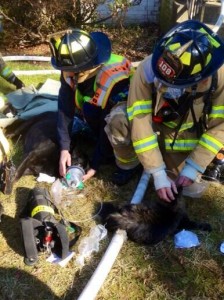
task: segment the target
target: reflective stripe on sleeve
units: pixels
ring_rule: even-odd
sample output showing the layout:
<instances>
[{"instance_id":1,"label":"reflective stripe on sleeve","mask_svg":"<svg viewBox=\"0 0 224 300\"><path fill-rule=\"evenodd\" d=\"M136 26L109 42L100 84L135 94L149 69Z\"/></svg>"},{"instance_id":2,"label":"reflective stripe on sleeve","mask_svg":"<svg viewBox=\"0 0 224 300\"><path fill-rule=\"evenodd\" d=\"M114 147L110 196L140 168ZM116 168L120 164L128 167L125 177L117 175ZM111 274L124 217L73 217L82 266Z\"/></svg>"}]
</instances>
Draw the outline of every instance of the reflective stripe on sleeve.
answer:
<instances>
[{"instance_id":1,"label":"reflective stripe on sleeve","mask_svg":"<svg viewBox=\"0 0 224 300\"><path fill-rule=\"evenodd\" d=\"M212 106L212 109L210 115L209 113L209 118L224 118L224 106Z\"/></svg>"},{"instance_id":2,"label":"reflective stripe on sleeve","mask_svg":"<svg viewBox=\"0 0 224 300\"><path fill-rule=\"evenodd\" d=\"M200 137L199 144L203 147L215 154L217 154L219 150L223 147L223 144L219 141L213 137L205 133Z\"/></svg>"},{"instance_id":3,"label":"reflective stripe on sleeve","mask_svg":"<svg viewBox=\"0 0 224 300\"><path fill-rule=\"evenodd\" d=\"M150 100L141 100L137 101L131 106L127 108L128 117L129 121L133 120L134 117L138 115L143 114L151 113L152 111L152 101Z\"/></svg>"},{"instance_id":4,"label":"reflective stripe on sleeve","mask_svg":"<svg viewBox=\"0 0 224 300\"><path fill-rule=\"evenodd\" d=\"M182 139L176 139L174 144L172 148L171 145L173 141L173 139L165 139L165 146L166 150L170 150L183 151L190 151L194 149L198 143L198 139L186 139L188 140Z\"/></svg>"},{"instance_id":5,"label":"reflective stripe on sleeve","mask_svg":"<svg viewBox=\"0 0 224 300\"><path fill-rule=\"evenodd\" d=\"M143 139L133 142L133 146L135 150L136 153L141 153L152 149L158 147L157 137L155 133L154 135L151 136L144 139Z\"/></svg>"}]
</instances>

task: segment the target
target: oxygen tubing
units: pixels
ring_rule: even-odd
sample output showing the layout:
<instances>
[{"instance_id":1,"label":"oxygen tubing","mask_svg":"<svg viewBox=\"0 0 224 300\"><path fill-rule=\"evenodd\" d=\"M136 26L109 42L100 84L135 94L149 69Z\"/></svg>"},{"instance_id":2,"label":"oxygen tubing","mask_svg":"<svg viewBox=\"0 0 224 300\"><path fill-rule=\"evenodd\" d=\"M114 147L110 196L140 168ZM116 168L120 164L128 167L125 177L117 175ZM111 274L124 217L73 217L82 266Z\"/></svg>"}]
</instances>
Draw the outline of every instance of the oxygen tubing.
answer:
<instances>
[{"instance_id":1,"label":"oxygen tubing","mask_svg":"<svg viewBox=\"0 0 224 300\"><path fill-rule=\"evenodd\" d=\"M127 238L126 231L122 230L117 230L112 239L105 253L97 267L92 276L80 295L77 300L93 300L96 296L104 282L112 267L123 245ZM137 204L141 202L147 188L150 177L150 175L144 172L143 172L137 187L131 200L131 204Z\"/></svg>"}]
</instances>

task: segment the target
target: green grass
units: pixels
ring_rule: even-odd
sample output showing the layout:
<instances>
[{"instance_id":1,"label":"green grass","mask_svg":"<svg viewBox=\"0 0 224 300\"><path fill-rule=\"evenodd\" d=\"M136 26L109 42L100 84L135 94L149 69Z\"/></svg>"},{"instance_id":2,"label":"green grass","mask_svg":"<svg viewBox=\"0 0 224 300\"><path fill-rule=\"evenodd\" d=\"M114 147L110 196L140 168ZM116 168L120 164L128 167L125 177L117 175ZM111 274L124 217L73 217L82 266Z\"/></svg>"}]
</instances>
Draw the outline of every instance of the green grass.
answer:
<instances>
[{"instance_id":1,"label":"green grass","mask_svg":"<svg viewBox=\"0 0 224 300\"><path fill-rule=\"evenodd\" d=\"M11 69L15 71L26 70L53 70L52 66L51 66L50 62L25 62L27 61L19 62L14 62L9 61L7 64ZM19 75L18 77L24 82L26 86L33 85L37 88L38 86L42 84L50 77L50 78L55 80L59 80L60 75L58 74L46 75L39 75L34 74L36 75L28 75L30 76L24 75ZM9 83L0 77L0 92L1 92L5 94L9 93L15 90L15 86Z\"/></svg>"},{"instance_id":2,"label":"green grass","mask_svg":"<svg viewBox=\"0 0 224 300\"><path fill-rule=\"evenodd\" d=\"M49 69L53 69L53 68L50 63L51 62L47 62L29 61L22 61L24 62L18 61L20 62L12 61L14 62L10 61L6 64L13 70L40 70Z\"/></svg>"},{"instance_id":3,"label":"green grass","mask_svg":"<svg viewBox=\"0 0 224 300\"><path fill-rule=\"evenodd\" d=\"M205 233L197 232L201 244L198 248L184 249L175 249L173 238L168 239L153 247L140 246L128 241L123 246L112 269L97 296L97 300L211 300L224 299L223 271L224 257L219 250L219 245L224 239L224 186L219 186L212 184L201 199L186 198L187 208L191 218L210 222L213 228L212 233ZM100 245L100 251L93 254L82 269L78 266L74 257L65 268L47 263L45 255L40 255L38 264L33 267L26 266L23 261L23 253L20 234L19 213L26 202L29 190L38 185L44 186L50 190L51 185L45 184L37 184L36 178L32 176L24 176L14 187L12 195L1 194L1 201L5 210L5 214L0 225L0 299L26 300L33 299L69 299L73 300L77 298L90 278L110 242L110 235ZM64 194L63 202L69 205L61 209L67 219L77 221L83 230L81 239L88 235L90 228L96 224L96 220L90 219L97 202L113 200L121 203L130 201L135 190L137 179L134 180L127 186L117 188L108 182L113 169L109 166L101 168L97 176L86 183L83 192L74 192L73 196ZM28 85L32 84L36 87L47 79L47 76L25 76L20 78ZM14 87L0 79L1 91L6 94L14 90ZM14 159L17 166L21 158L21 144L16 149ZM148 202L154 194L150 184L146 196ZM77 253L78 242L73 249ZM58 76L49 76L53 79L58 79Z\"/></svg>"}]
</instances>

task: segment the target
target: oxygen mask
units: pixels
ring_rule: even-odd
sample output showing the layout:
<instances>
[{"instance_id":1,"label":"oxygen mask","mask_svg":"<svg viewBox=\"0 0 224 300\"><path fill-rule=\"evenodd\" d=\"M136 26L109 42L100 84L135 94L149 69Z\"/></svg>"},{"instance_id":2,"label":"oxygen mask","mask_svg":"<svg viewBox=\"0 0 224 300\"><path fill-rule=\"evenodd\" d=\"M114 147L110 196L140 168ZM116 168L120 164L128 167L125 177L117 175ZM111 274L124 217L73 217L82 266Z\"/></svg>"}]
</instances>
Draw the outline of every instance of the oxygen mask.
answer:
<instances>
[{"instance_id":1,"label":"oxygen mask","mask_svg":"<svg viewBox=\"0 0 224 300\"><path fill-rule=\"evenodd\" d=\"M66 176L65 176L68 187L76 189L83 189L84 187L82 180L82 179L85 174L85 172L83 168L79 166L74 165L72 166L71 166L67 169Z\"/></svg>"},{"instance_id":2,"label":"oxygen mask","mask_svg":"<svg viewBox=\"0 0 224 300\"><path fill-rule=\"evenodd\" d=\"M161 108L159 109L154 117L154 121L159 122L169 122L174 121L180 117L179 108L179 102L181 101L181 97L184 95L185 91L184 89L175 88L167 86L162 83L157 79L155 79L154 82L157 93L160 93L161 97L159 98L162 98L164 102Z\"/></svg>"}]
</instances>

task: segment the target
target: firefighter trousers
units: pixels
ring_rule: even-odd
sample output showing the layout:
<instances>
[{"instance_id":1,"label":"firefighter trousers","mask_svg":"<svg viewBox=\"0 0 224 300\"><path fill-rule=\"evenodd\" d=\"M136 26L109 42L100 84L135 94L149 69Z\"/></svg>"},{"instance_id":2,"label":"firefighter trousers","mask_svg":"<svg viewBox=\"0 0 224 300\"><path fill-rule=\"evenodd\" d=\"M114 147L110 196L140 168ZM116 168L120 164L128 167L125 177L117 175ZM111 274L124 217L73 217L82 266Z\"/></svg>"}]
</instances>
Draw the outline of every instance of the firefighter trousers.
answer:
<instances>
[{"instance_id":1,"label":"firefighter trousers","mask_svg":"<svg viewBox=\"0 0 224 300\"><path fill-rule=\"evenodd\" d=\"M126 102L121 102L113 107L110 113L106 116L105 120L106 122L105 131L111 144L113 148L117 166L121 168L126 170L131 169L135 167L140 163L134 149L132 144L131 137L129 122L127 117L126 106ZM158 134L158 141L161 153L167 169L177 176L179 172L182 168L185 160L189 153L190 152L166 152L163 140L162 135ZM155 132L160 131L159 125L155 124Z\"/></svg>"}]
</instances>

